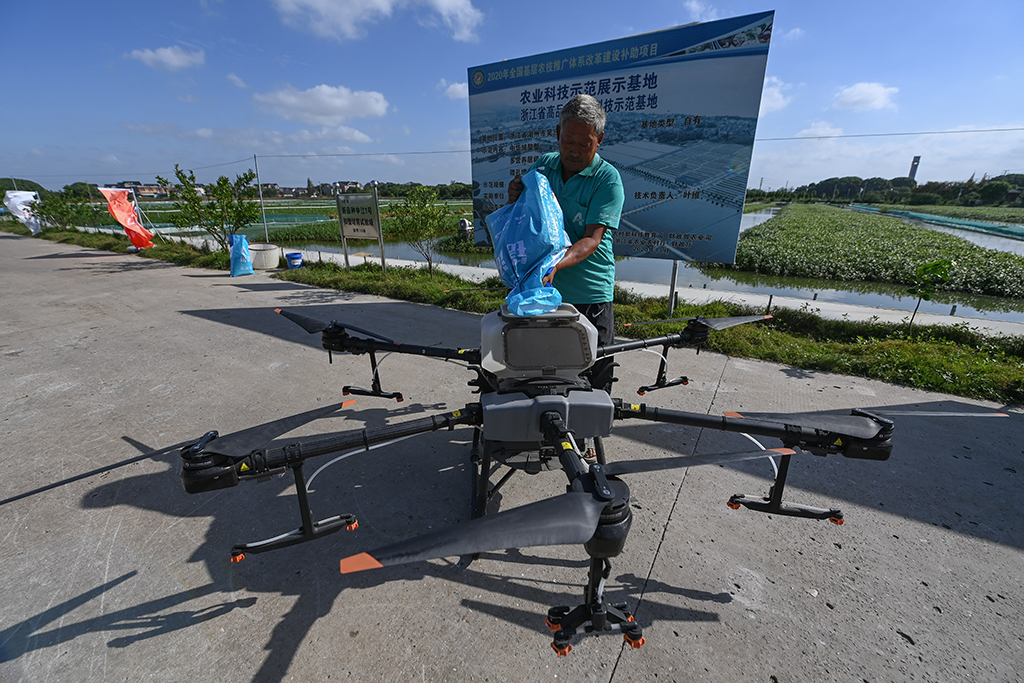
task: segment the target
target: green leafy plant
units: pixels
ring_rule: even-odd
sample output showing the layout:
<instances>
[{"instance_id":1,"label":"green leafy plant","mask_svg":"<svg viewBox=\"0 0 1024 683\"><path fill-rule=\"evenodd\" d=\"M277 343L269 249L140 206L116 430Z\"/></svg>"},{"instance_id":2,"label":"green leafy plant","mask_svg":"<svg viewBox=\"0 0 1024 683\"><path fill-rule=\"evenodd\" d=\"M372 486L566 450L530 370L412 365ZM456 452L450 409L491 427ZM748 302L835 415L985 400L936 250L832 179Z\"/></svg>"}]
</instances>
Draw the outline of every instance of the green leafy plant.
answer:
<instances>
[{"instance_id":1,"label":"green leafy plant","mask_svg":"<svg viewBox=\"0 0 1024 683\"><path fill-rule=\"evenodd\" d=\"M228 237L258 220L260 216L259 204L251 200L256 196L256 189L251 186L257 175L251 169L240 175L233 182L221 175L215 183L207 186L203 192L197 185L194 173L190 170L186 172L175 165L176 185L157 175L158 184L167 190L170 197L177 200L174 205L175 213L170 216L171 223L180 228L198 227L209 233L223 250L228 250Z\"/></svg>"},{"instance_id":2,"label":"green leafy plant","mask_svg":"<svg viewBox=\"0 0 1024 683\"><path fill-rule=\"evenodd\" d=\"M437 191L429 187L420 186L413 188L401 202L391 206L392 222L395 236L407 241L412 248L426 260L430 277L434 272L433 265L438 249L438 241L451 230L450 212L447 203L439 203Z\"/></svg>"},{"instance_id":3,"label":"green leafy plant","mask_svg":"<svg viewBox=\"0 0 1024 683\"><path fill-rule=\"evenodd\" d=\"M66 185L63 192L49 192L39 201L33 203L33 209L40 218L45 226L61 230L68 230L80 225L95 225L105 220L109 221L109 214L88 203L88 199L71 191Z\"/></svg>"},{"instance_id":4,"label":"green leafy plant","mask_svg":"<svg viewBox=\"0 0 1024 683\"><path fill-rule=\"evenodd\" d=\"M917 303L908 323L908 336L912 328L913 322L922 300L931 300L936 290L936 285L948 283L950 278L950 271L956 265L951 259L943 259L938 261L922 264L917 267L913 275L913 283L907 292L918 297Z\"/></svg>"}]
</instances>

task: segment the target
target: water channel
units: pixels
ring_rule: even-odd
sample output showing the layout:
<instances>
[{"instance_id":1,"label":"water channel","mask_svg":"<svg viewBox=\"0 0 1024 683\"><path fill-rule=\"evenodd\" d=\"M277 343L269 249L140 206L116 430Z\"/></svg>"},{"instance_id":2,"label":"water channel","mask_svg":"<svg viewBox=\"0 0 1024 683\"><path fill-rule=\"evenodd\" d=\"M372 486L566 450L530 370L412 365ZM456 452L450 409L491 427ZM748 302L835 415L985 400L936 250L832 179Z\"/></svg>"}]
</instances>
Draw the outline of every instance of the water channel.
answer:
<instances>
[{"instance_id":1,"label":"water channel","mask_svg":"<svg viewBox=\"0 0 1024 683\"><path fill-rule=\"evenodd\" d=\"M762 275L723 268L699 268L681 261L676 286L685 301L687 288L703 288L729 292L761 294L800 299L810 302L821 301L913 311L918 299L907 294L907 286L883 283L853 282ZM950 314L955 304L957 316L1017 322L1024 322L1024 300L949 292L938 292L931 301L922 301L919 311L937 314ZM672 260L639 258L624 258L617 261L616 276L618 280L670 286ZM899 218L906 222L962 237L982 247L1024 255L1024 242L999 236L929 224L919 220ZM437 259L440 263L495 268L493 258L485 254L441 254ZM404 260L423 260L406 242L385 243L385 257ZM771 210L745 214L742 218L741 231L770 219L774 214ZM363 242L349 248L351 253L371 254L379 258L379 249L376 243ZM303 244L305 250L342 253L341 245Z\"/></svg>"}]
</instances>

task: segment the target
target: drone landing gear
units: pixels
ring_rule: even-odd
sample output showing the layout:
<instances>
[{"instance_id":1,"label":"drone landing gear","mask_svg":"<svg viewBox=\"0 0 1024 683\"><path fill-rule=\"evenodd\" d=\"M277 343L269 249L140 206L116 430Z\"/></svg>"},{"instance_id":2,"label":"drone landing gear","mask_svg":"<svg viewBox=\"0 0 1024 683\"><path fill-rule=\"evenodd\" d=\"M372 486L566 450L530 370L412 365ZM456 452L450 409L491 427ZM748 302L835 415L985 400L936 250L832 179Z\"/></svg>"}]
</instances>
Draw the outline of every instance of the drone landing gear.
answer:
<instances>
[{"instance_id":1,"label":"drone landing gear","mask_svg":"<svg viewBox=\"0 0 1024 683\"><path fill-rule=\"evenodd\" d=\"M536 474L542 471L561 469L557 454L552 448L549 452L527 451L505 458L499 457L496 467L494 453L500 451L501 447L499 443L482 438L481 433L478 429L474 434L470 457L473 470L472 518L484 517L488 504L503 486L517 471L521 470L529 474ZM601 465L607 465L605 448L601 437L593 437L597 463ZM503 465L509 468L495 484L490 483L491 476Z\"/></svg>"},{"instance_id":2,"label":"drone landing gear","mask_svg":"<svg viewBox=\"0 0 1024 683\"><path fill-rule=\"evenodd\" d=\"M570 639L579 633L593 633L598 635L622 631L625 642L635 649L642 647L645 642L641 627L637 624L624 603L609 604L604 601L603 595L605 583L610 573L610 562L603 558L591 558L590 566L584 604L574 608L564 607L556 607L549 609L546 623L553 633L552 648L559 657L566 656L571 650Z\"/></svg>"},{"instance_id":3,"label":"drone landing gear","mask_svg":"<svg viewBox=\"0 0 1024 683\"><path fill-rule=\"evenodd\" d=\"M837 508L826 509L785 502L782 499L791 456L787 454L781 456L775 483L770 489L767 497L747 496L743 494L734 494L726 504L733 509L738 509L742 506L758 512L822 520L827 519L838 526L844 523L843 513Z\"/></svg>"},{"instance_id":4,"label":"drone landing gear","mask_svg":"<svg viewBox=\"0 0 1024 683\"><path fill-rule=\"evenodd\" d=\"M374 350L369 351L372 375L372 385L370 390L347 385L342 388L343 395L352 395L379 397L389 399L393 398L398 402L402 402L404 398L401 392L384 392L380 382L377 362Z\"/></svg>"},{"instance_id":5,"label":"drone landing gear","mask_svg":"<svg viewBox=\"0 0 1024 683\"><path fill-rule=\"evenodd\" d=\"M231 551L231 563L244 561L247 553L256 553L269 551L313 540L344 529L352 531L358 528L358 522L355 516L350 514L339 515L314 523L308 500L308 493L302 469L302 462L287 465L293 472L302 526L297 529L267 540L235 545Z\"/></svg>"},{"instance_id":6,"label":"drone landing gear","mask_svg":"<svg viewBox=\"0 0 1024 683\"><path fill-rule=\"evenodd\" d=\"M472 519L486 516L488 504L509 479L515 474L516 469L511 467L507 471L496 484L491 485L490 478L500 465L492 470L494 449L498 447L496 443L481 437L481 433L478 429L474 434L474 438L471 453L471 462L474 468L473 477Z\"/></svg>"},{"instance_id":7,"label":"drone landing gear","mask_svg":"<svg viewBox=\"0 0 1024 683\"><path fill-rule=\"evenodd\" d=\"M663 350L656 380L653 385L640 386L637 390L637 394L642 396L649 392L665 388L681 385L687 385L689 380L687 376L681 376L671 380L667 380L667 358L671 344L664 344Z\"/></svg>"}]
</instances>

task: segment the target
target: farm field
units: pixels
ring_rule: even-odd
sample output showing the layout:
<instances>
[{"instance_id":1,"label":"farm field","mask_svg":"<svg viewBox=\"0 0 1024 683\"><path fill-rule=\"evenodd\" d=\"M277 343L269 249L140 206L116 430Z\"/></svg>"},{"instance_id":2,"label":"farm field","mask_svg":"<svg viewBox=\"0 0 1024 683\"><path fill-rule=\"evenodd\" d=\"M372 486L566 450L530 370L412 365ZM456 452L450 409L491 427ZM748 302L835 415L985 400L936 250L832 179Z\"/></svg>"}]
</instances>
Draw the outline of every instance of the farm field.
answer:
<instances>
[{"instance_id":1,"label":"farm field","mask_svg":"<svg viewBox=\"0 0 1024 683\"><path fill-rule=\"evenodd\" d=\"M971 207L961 206L927 205L916 206L910 205L883 205L876 207L882 210L903 210L967 220L976 220L1002 224L1019 224L1024 225L1024 208L1014 207Z\"/></svg>"},{"instance_id":2,"label":"farm field","mask_svg":"<svg viewBox=\"0 0 1024 683\"><path fill-rule=\"evenodd\" d=\"M739 242L735 269L765 274L836 280L890 282L900 284L912 284L915 270L919 265L945 259L955 261L949 281L942 289L1004 297L1024 297L1024 257L977 246L959 237L911 225L890 217L855 213L831 206L790 204L784 207L778 216L744 232Z\"/></svg>"}]
</instances>

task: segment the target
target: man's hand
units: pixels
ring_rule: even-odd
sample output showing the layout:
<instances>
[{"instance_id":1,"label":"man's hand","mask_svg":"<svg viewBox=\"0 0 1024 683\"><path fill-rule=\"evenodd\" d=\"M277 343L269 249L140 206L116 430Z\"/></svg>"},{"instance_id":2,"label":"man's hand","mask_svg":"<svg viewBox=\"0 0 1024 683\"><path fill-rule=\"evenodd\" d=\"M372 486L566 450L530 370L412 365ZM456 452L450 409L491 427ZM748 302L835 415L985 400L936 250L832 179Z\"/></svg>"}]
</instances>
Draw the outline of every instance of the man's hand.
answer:
<instances>
[{"instance_id":1,"label":"man's hand","mask_svg":"<svg viewBox=\"0 0 1024 683\"><path fill-rule=\"evenodd\" d=\"M584 236L570 246L563 257L554 267L551 272L545 275L542 279L543 286L552 284L555 274L558 270L576 265L594 253L600 244L607 227L599 224L588 224L585 229Z\"/></svg>"},{"instance_id":2,"label":"man's hand","mask_svg":"<svg viewBox=\"0 0 1024 683\"><path fill-rule=\"evenodd\" d=\"M517 175L508 183L508 199L507 204L512 204L516 202L522 193L525 187L519 175Z\"/></svg>"}]
</instances>

